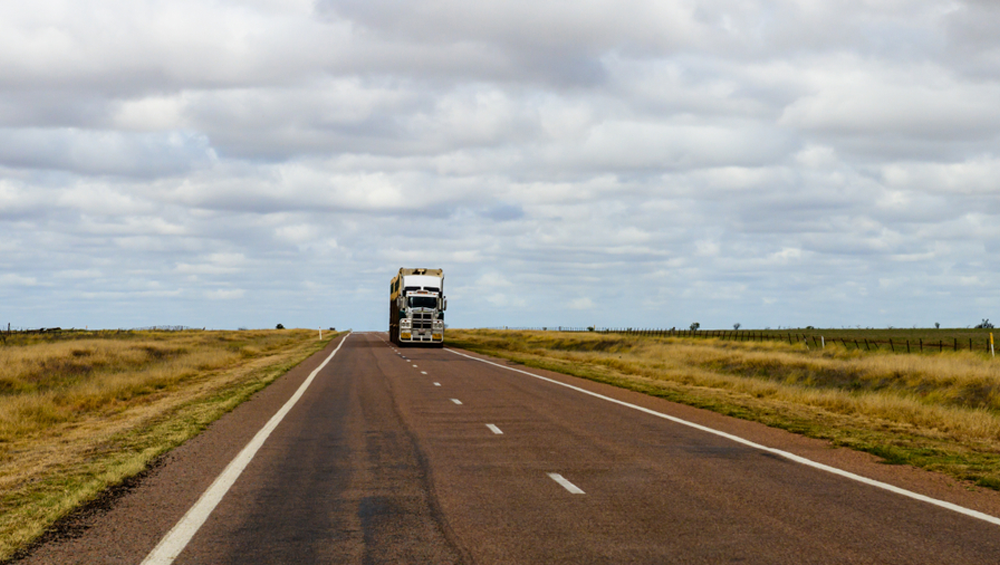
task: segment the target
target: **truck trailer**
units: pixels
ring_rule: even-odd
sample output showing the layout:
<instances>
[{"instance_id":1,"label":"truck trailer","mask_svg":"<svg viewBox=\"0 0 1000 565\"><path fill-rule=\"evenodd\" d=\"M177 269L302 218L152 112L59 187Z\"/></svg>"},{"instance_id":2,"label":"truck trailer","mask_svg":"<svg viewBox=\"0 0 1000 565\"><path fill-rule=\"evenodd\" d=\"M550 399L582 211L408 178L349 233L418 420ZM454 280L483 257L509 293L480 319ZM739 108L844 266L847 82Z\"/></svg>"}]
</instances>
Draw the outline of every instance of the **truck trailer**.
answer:
<instances>
[{"instance_id":1,"label":"truck trailer","mask_svg":"<svg viewBox=\"0 0 1000 565\"><path fill-rule=\"evenodd\" d=\"M390 314L389 327L390 340L397 345L419 344L439 347L443 347L445 326L444 317L447 301L444 295L444 275L442 269L411 268L400 268L398 274L391 280L390 287L389 314Z\"/></svg>"}]
</instances>

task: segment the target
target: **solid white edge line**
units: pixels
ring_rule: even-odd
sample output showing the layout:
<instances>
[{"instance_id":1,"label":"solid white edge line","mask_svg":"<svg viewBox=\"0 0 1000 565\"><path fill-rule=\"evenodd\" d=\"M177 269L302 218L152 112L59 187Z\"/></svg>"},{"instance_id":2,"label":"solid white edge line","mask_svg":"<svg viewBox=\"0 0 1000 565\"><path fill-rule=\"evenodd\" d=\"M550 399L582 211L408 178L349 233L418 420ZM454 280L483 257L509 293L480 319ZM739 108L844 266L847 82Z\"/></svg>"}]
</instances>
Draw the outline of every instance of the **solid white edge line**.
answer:
<instances>
[{"instance_id":1,"label":"solid white edge line","mask_svg":"<svg viewBox=\"0 0 1000 565\"><path fill-rule=\"evenodd\" d=\"M547 473L548 476L568 491L573 494L585 494L585 492L571 482L564 478L561 474L555 473Z\"/></svg>"},{"instance_id":2,"label":"solid white edge line","mask_svg":"<svg viewBox=\"0 0 1000 565\"><path fill-rule=\"evenodd\" d=\"M455 354L504 369L520 373L571 389L591 396L633 409L708 433L725 438L737 443L780 456L791 461L894 493L906 497L924 502L996 525L1000 525L1000 518L952 503L927 496L808 459L792 453L753 442L737 436L623 401L549 378L473 356L449 348L446 350Z\"/></svg>"},{"instance_id":3,"label":"solid white edge line","mask_svg":"<svg viewBox=\"0 0 1000 565\"><path fill-rule=\"evenodd\" d=\"M450 400L457 405L462 405L462 402L459 400L455 398L451 398Z\"/></svg>"},{"instance_id":4,"label":"solid white edge line","mask_svg":"<svg viewBox=\"0 0 1000 565\"><path fill-rule=\"evenodd\" d=\"M503 435L503 431L497 426L493 424L485 424L487 428L491 430L494 434L501 435Z\"/></svg>"},{"instance_id":5,"label":"solid white edge line","mask_svg":"<svg viewBox=\"0 0 1000 565\"><path fill-rule=\"evenodd\" d=\"M335 349L318 367L314 369L293 395L228 465L180 520L161 540L142 562L142 565L170 565L184 549L231 487L272 432L301 397L312 382L319 371L323 369L339 350L350 334L349 331Z\"/></svg>"}]
</instances>

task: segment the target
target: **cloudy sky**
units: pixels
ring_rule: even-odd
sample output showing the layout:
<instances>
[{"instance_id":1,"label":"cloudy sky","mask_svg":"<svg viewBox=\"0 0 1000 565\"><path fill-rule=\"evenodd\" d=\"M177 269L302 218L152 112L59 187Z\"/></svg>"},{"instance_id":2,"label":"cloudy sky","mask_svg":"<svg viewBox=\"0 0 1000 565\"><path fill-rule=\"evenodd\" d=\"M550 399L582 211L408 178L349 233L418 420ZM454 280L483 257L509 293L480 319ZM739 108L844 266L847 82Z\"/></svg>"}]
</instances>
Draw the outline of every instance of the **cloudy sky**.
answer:
<instances>
[{"instance_id":1,"label":"cloudy sky","mask_svg":"<svg viewBox=\"0 0 1000 565\"><path fill-rule=\"evenodd\" d=\"M575 325L727 328L740 321L744 327L967 326L1000 314L996 284L1000 253L1000 12L995 2L919 0L478 0L39 0L0 3L0 321L16 327L131 327L173 325L219 328L291 326L381 329L387 325L388 281L400 266L445 268L449 324L456 327Z\"/></svg>"}]
</instances>

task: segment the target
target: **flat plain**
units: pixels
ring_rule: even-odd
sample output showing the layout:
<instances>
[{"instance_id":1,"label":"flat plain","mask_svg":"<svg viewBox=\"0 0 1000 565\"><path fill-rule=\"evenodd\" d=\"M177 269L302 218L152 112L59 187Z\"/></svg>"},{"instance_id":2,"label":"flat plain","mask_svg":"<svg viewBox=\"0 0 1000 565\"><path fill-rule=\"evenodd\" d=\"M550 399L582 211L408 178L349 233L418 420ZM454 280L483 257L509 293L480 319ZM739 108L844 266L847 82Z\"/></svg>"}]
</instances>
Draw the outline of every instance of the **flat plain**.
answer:
<instances>
[{"instance_id":1,"label":"flat plain","mask_svg":"<svg viewBox=\"0 0 1000 565\"><path fill-rule=\"evenodd\" d=\"M108 508L80 518L78 533L39 546L18 565L133 564L155 555L148 563L346 563L362 565L400 563L559 563L574 564L641 563L880 564L995 563L999 550L1000 493L985 489L969 490L949 478L904 466L882 466L872 455L831 447L825 442L612 386L454 349L396 348L381 334L355 333L327 346L174 451ZM204 493L264 426L274 431L207 515L188 520ZM165 554L151 550L176 531L186 532L185 540ZM269 428L278 409L295 400L279 425ZM854 478L800 462L798 458L854 474Z\"/></svg>"}]
</instances>

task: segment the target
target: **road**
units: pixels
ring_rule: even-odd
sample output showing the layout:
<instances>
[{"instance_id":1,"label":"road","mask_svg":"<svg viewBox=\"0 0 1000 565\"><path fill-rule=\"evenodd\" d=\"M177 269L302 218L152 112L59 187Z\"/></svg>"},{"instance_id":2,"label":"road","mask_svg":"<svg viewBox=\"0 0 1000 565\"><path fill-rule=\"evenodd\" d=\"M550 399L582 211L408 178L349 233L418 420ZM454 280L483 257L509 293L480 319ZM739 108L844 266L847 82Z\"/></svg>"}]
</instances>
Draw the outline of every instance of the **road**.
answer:
<instances>
[{"instance_id":1,"label":"road","mask_svg":"<svg viewBox=\"0 0 1000 565\"><path fill-rule=\"evenodd\" d=\"M1000 559L1000 525L789 460L782 456L655 415L666 414L996 516L1000 503L995 493L972 491L929 473L877 464L872 458L779 431L602 385L538 370L519 372L525 368L503 362L485 363L466 353L447 349L395 349L381 333L351 334L311 382L179 552L174 563L574 563L998 563ZM332 352L334 343L174 452L133 487L76 520L69 528L34 550L22 563L142 563L230 463Z\"/></svg>"}]
</instances>

